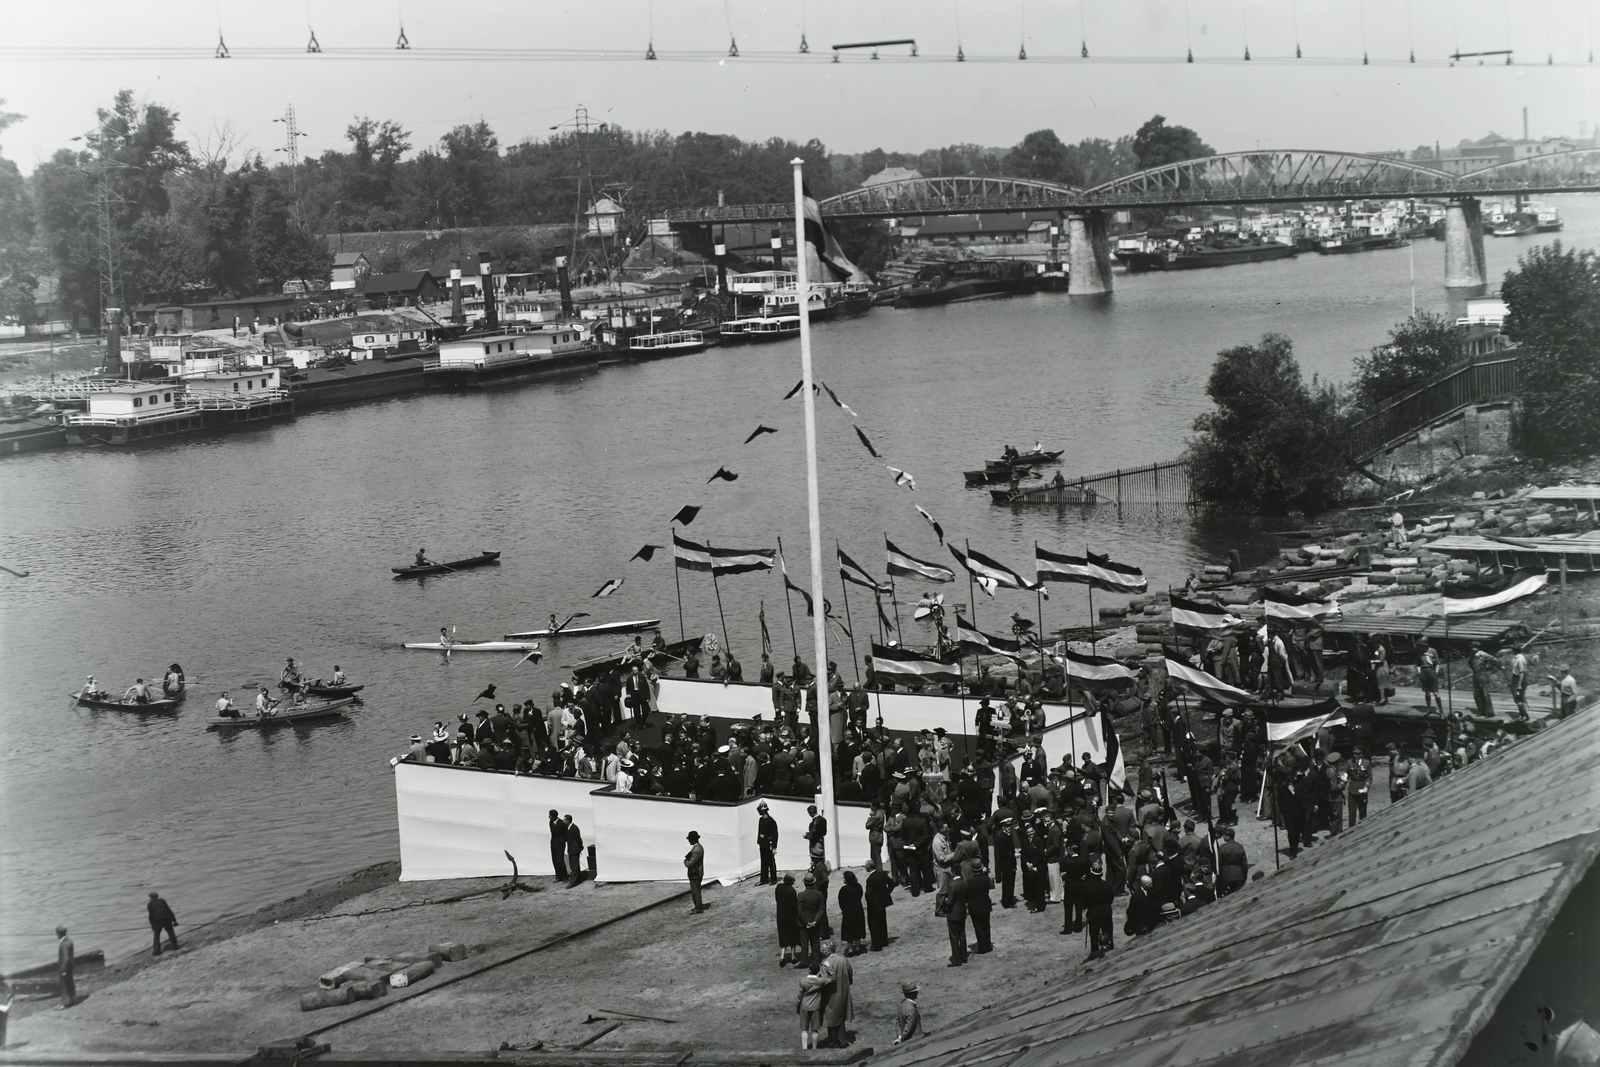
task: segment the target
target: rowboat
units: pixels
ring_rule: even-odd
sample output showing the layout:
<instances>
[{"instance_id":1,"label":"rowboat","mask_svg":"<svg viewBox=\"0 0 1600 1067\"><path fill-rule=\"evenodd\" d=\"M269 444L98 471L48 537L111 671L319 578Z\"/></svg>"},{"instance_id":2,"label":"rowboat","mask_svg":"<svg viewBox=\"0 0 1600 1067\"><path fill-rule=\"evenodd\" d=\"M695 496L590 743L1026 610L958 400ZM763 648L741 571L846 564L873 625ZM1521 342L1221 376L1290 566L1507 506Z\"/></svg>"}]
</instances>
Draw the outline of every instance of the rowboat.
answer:
<instances>
[{"instance_id":1,"label":"rowboat","mask_svg":"<svg viewBox=\"0 0 1600 1067\"><path fill-rule=\"evenodd\" d=\"M502 640L443 642L439 641L425 642L410 642L403 644L406 649L456 652L531 652L538 653L541 645L536 641Z\"/></svg>"},{"instance_id":2,"label":"rowboat","mask_svg":"<svg viewBox=\"0 0 1600 1067\"><path fill-rule=\"evenodd\" d=\"M435 575L479 567L495 563L499 560L501 552L484 551L478 556L441 564L432 564L418 566L391 568L397 579Z\"/></svg>"},{"instance_id":3,"label":"rowboat","mask_svg":"<svg viewBox=\"0 0 1600 1067\"><path fill-rule=\"evenodd\" d=\"M365 688L364 685L357 684L331 685L314 682L312 683L280 681L277 687L292 692L303 691L309 695L330 698L339 698L353 696Z\"/></svg>"},{"instance_id":4,"label":"rowboat","mask_svg":"<svg viewBox=\"0 0 1600 1067\"><path fill-rule=\"evenodd\" d=\"M967 487L981 487L986 485L1008 483L1014 472L1020 478L1030 478L1036 476L1031 466L1020 464L1013 467L989 467L983 470L963 472L965 481Z\"/></svg>"},{"instance_id":5,"label":"rowboat","mask_svg":"<svg viewBox=\"0 0 1600 1067\"><path fill-rule=\"evenodd\" d=\"M1059 461L1065 450L1050 450L1036 449L1007 458L985 461L985 470L1006 470L1011 467L1047 465Z\"/></svg>"},{"instance_id":6,"label":"rowboat","mask_svg":"<svg viewBox=\"0 0 1600 1067\"><path fill-rule=\"evenodd\" d=\"M317 704L310 704L266 716L254 714L242 708L240 717L234 718L214 716L206 720L209 729L235 728L248 729L268 728L293 723L340 717L345 707L354 703L353 696Z\"/></svg>"},{"instance_id":7,"label":"rowboat","mask_svg":"<svg viewBox=\"0 0 1600 1067\"><path fill-rule=\"evenodd\" d=\"M504 634L506 641L522 641L541 638L576 636L587 636L631 632L659 628L661 619L648 619L609 623L562 627L556 629L546 628L514 633Z\"/></svg>"},{"instance_id":8,"label":"rowboat","mask_svg":"<svg viewBox=\"0 0 1600 1067\"><path fill-rule=\"evenodd\" d=\"M992 503L1003 505L1029 504L1034 505L1093 505L1097 503L1097 495L1094 489L1068 483L1062 484L1048 483L1042 486L1030 488L1020 488L1014 491L1009 488L990 488Z\"/></svg>"},{"instance_id":9,"label":"rowboat","mask_svg":"<svg viewBox=\"0 0 1600 1067\"><path fill-rule=\"evenodd\" d=\"M175 710L182 701L183 697L180 691L179 696L163 699L154 699L144 703L126 702L121 699L105 699L81 696L77 693L69 693L69 696L75 697L79 706L100 710L108 710L143 713L161 713Z\"/></svg>"}]
</instances>

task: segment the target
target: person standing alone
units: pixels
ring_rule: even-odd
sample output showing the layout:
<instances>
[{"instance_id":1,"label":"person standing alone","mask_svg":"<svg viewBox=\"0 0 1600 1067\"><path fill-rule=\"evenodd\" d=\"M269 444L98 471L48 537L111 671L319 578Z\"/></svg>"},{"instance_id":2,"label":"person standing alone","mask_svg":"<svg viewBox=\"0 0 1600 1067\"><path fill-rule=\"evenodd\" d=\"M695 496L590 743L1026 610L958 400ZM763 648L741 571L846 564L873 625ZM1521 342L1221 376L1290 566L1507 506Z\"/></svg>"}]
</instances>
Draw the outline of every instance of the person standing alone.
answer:
<instances>
[{"instance_id":1,"label":"person standing alone","mask_svg":"<svg viewBox=\"0 0 1600 1067\"><path fill-rule=\"evenodd\" d=\"M58 971L60 986L60 1001L56 1010L61 1010L72 1006L76 999L74 966L75 968L75 945L68 936L68 928L62 925L56 927L55 931L58 938Z\"/></svg>"},{"instance_id":2,"label":"person standing alone","mask_svg":"<svg viewBox=\"0 0 1600 1067\"><path fill-rule=\"evenodd\" d=\"M550 852L553 871L555 879L563 882L568 880L568 873L565 861L566 846L568 834L567 826L556 809L549 809Z\"/></svg>"},{"instance_id":3,"label":"person standing alone","mask_svg":"<svg viewBox=\"0 0 1600 1067\"><path fill-rule=\"evenodd\" d=\"M757 841L760 858L760 885L776 884L778 880L775 855L779 839L779 830L776 821L770 816L768 803L763 801L758 804L759 817L758 824Z\"/></svg>"},{"instance_id":4,"label":"person standing alone","mask_svg":"<svg viewBox=\"0 0 1600 1067\"><path fill-rule=\"evenodd\" d=\"M697 831L690 830L686 836L691 846L683 859L687 874L693 906L691 914L700 914L706 910L702 897L701 888L704 870L704 847L699 843L700 837Z\"/></svg>"},{"instance_id":5,"label":"person standing alone","mask_svg":"<svg viewBox=\"0 0 1600 1067\"><path fill-rule=\"evenodd\" d=\"M178 923L174 913L168 903L157 892L151 891L147 907L148 918L153 934L153 956L161 955L161 934L165 931L171 951L177 951L179 947L175 933L175 927Z\"/></svg>"}]
</instances>

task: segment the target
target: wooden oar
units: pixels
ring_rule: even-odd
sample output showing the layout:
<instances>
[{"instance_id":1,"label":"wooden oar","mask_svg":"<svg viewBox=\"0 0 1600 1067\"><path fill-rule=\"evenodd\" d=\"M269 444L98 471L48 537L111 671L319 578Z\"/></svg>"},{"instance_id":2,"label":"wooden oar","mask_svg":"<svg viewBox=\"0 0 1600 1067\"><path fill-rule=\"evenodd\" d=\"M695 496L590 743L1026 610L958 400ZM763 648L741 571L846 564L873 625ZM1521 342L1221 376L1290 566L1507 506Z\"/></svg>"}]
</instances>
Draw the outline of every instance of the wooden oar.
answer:
<instances>
[{"instance_id":1,"label":"wooden oar","mask_svg":"<svg viewBox=\"0 0 1600 1067\"><path fill-rule=\"evenodd\" d=\"M441 568L449 573L456 573L456 571L448 565L430 560L424 557L424 563L427 565Z\"/></svg>"}]
</instances>

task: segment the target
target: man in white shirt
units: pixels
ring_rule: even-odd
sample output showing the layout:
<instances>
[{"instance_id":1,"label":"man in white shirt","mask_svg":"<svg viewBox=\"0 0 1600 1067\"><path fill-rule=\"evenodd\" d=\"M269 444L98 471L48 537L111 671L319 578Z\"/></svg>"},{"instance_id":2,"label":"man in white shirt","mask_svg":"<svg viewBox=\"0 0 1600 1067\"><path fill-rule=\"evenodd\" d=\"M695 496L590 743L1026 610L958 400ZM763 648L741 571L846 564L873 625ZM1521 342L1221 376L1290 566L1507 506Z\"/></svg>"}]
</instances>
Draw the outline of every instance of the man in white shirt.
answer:
<instances>
[{"instance_id":1,"label":"man in white shirt","mask_svg":"<svg viewBox=\"0 0 1600 1067\"><path fill-rule=\"evenodd\" d=\"M336 664L330 681L333 686L343 686L346 682L346 677L340 666Z\"/></svg>"},{"instance_id":2,"label":"man in white shirt","mask_svg":"<svg viewBox=\"0 0 1600 1067\"><path fill-rule=\"evenodd\" d=\"M278 702L270 697L267 687L263 686L259 690L255 702L256 711L259 717L267 717L273 714Z\"/></svg>"},{"instance_id":3,"label":"man in white shirt","mask_svg":"<svg viewBox=\"0 0 1600 1067\"><path fill-rule=\"evenodd\" d=\"M1520 647L1511 658L1509 679L1512 698L1517 709L1517 717L1525 720L1529 717L1525 698L1528 681L1528 659ZM1503 649L1502 656L1507 651Z\"/></svg>"},{"instance_id":4,"label":"man in white shirt","mask_svg":"<svg viewBox=\"0 0 1600 1067\"><path fill-rule=\"evenodd\" d=\"M219 717L230 718L239 718L241 713L230 699L227 692L222 692L216 703L216 710Z\"/></svg>"}]
</instances>

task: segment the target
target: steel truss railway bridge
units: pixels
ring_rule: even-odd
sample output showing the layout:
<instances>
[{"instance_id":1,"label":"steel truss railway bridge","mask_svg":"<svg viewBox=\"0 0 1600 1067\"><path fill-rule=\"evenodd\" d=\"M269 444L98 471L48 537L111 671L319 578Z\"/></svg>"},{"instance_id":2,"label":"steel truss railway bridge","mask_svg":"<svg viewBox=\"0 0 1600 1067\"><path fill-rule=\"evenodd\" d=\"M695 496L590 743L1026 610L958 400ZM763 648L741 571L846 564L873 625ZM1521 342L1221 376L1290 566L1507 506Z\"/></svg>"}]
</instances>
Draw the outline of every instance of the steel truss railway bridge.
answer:
<instances>
[{"instance_id":1,"label":"steel truss railway bridge","mask_svg":"<svg viewBox=\"0 0 1600 1067\"><path fill-rule=\"evenodd\" d=\"M1136 208L1185 208L1210 205L1291 204L1352 200L1425 199L1446 201L1446 287L1473 287L1486 283L1479 197L1600 192L1600 149L1588 148L1530 157L1458 175L1414 162L1354 153L1302 150L1238 152L1198 158L1138 172L1086 189L1031 179L996 177L944 177L905 179L856 189L819 201L825 218L891 218L939 215L1033 212L1054 213L1065 223L1073 293L1104 293L1112 288L1107 213ZM671 211L666 218L676 230L737 223L793 221L793 204L769 203Z\"/></svg>"}]
</instances>

